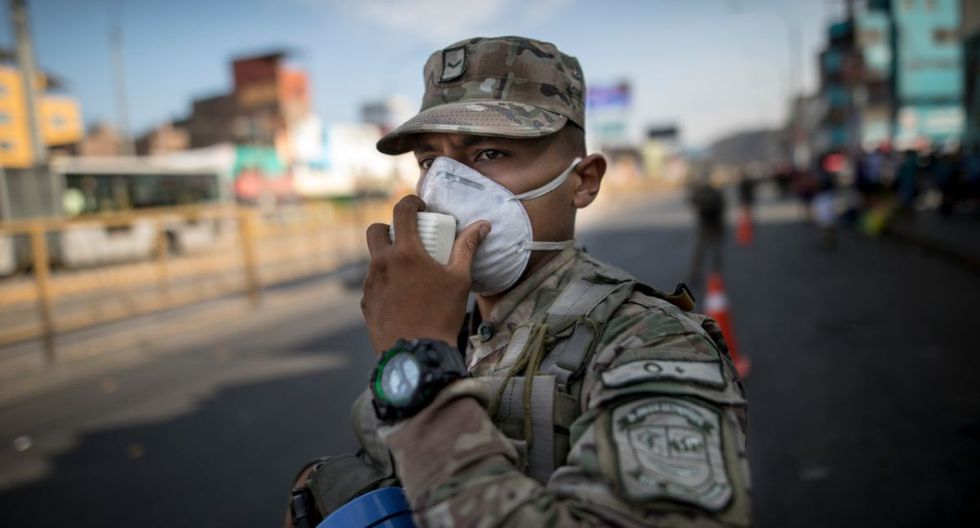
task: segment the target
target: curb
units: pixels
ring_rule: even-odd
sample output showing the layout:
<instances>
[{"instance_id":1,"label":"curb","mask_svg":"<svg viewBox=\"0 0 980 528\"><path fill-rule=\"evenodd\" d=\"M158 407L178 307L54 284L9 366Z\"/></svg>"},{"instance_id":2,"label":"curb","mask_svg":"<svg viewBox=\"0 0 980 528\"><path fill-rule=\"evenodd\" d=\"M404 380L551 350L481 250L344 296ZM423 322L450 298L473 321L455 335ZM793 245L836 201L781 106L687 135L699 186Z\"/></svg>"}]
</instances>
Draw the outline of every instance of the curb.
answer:
<instances>
[{"instance_id":1,"label":"curb","mask_svg":"<svg viewBox=\"0 0 980 528\"><path fill-rule=\"evenodd\" d=\"M337 277L324 277L298 288L286 289L263 289L263 304L257 308L250 307L243 296L226 298L154 315L166 317L141 322L139 326L130 328L132 320L122 323L124 330L97 331L72 343L69 357L63 362L48 368L25 363L17 358L0 358L0 408L29 399L70 384L95 379L115 372L171 357L207 343L220 342L223 338L242 331L263 328L271 329L289 320L291 314L298 310L316 310L324 313L324 330L343 327L359 319L361 311L349 307L356 304L359 293L350 291Z\"/></svg>"},{"instance_id":2,"label":"curb","mask_svg":"<svg viewBox=\"0 0 980 528\"><path fill-rule=\"evenodd\" d=\"M882 232L885 236L903 243L914 246L926 251L949 259L975 273L980 274L980 255L961 250L923 234L915 232L915 230L897 226L893 223L889 223Z\"/></svg>"}]
</instances>

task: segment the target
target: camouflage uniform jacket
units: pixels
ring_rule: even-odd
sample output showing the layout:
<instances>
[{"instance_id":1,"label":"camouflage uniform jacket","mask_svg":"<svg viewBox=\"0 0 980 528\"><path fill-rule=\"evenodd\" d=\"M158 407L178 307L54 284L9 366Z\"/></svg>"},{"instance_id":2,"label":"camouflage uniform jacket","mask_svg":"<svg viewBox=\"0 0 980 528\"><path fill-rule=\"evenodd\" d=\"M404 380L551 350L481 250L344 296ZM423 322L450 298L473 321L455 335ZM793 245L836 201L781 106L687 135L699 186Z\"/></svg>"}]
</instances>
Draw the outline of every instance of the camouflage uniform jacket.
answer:
<instances>
[{"instance_id":1,"label":"camouflage uniform jacket","mask_svg":"<svg viewBox=\"0 0 980 528\"><path fill-rule=\"evenodd\" d=\"M525 453L495 425L487 409L494 397L493 382L504 375L504 354L514 331L545 309L576 274L607 267L575 248L568 248L505 296L482 323L484 331L470 337L466 357L473 377L456 382L443 390L432 404L418 414L392 426L379 426L369 414L366 397L355 404L355 429L368 454L379 460L389 453L420 526L745 526L750 524L749 476L745 448L745 401L742 387L723 346L702 326L703 316L688 314L663 299L634 290L606 322L586 368L573 387L580 413L571 426L567 453L544 483L527 476Z\"/></svg>"}]
</instances>

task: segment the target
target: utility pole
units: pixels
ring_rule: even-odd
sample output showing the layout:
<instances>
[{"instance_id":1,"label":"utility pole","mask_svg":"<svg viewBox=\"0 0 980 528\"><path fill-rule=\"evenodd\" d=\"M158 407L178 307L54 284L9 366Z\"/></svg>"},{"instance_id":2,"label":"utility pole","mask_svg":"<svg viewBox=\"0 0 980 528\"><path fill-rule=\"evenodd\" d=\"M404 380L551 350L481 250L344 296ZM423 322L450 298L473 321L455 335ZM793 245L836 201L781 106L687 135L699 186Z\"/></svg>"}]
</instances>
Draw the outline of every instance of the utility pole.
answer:
<instances>
[{"instance_id":1,"label":"utility pole","mask_svg":"<svg viewBox=\"0 0 980 528\"><path fill-rule=\"evenodd\" d=\"M31 167L23 174L25 192L19 199L25 204L21 214L25 216L36 216L55 215L60 212L61 194L62 190L47 167L48 155L47 148L42 136L38 96L35 86L39 75L32 43L26 0L10 0L10 14L14 32L17 64L21 75L26 113L28 133L31 149Z\"/></svg>"},{"instance_id":2,"label":"utility pole","mask_svg":"<svg viewBox=\"0 0 980 528\"><path fill-rule=\"evenodd\" d=\"M122 49L122 33L120 21L122 13L123 0L118 0L112 13L115 17L109 30L109 43L113 59L113 66L116 94L117 118L117 127L122 140L121 148L124 155L135 155L134 144L129 132L128 102L126 92L124 63Z\"/></svg>"},{"instance_id":3,"label":"utility pole","mask_svg":"<svg viewBox=\"0 0 980 528\"><path fill-rule=\"evenodd\" d=\"M26 0L10 0L11 17L16 41L16 56L22 79L27 113L29 135L32 149L34 166L43 165L47 158L46 146L42 138L38 119L39 115L35 85L37 78L37 70L34 59L33 45L30 34Z\"/></svg>"}]
</instances>

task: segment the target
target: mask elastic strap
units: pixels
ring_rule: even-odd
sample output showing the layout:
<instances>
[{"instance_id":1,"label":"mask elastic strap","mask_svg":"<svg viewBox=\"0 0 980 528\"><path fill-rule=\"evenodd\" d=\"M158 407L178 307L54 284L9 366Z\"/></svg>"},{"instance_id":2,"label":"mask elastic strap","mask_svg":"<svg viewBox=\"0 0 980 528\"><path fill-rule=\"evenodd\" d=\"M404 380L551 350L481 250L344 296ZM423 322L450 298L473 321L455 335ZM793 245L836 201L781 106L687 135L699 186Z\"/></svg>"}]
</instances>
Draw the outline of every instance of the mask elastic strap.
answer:
<instances>
[{"instance_id":1,"label":"mask elastic strap","mask_svg":"<svg viewBox=\"0 0 980 528\"><path fill-rule=\"evenodd\" d=\"M566 181L573 170L583 158L576 157L570 166L553 180L539 188L511 197L509 200L532 200L542 196L552 191Z\"/></svg>"},{"instance_id":2,"label":"mask elastic strap","mask_svg":"<svg viewBox=\"0 0 980 528\"><path fill-rule=\"evenodd\" d=\"M558 241L551 242L549 241L535 241L523 243L521 247L526 250L537 250L558 251L563 250L573 245L575 241L574 240Z\"/></svg>"}]
</instances>

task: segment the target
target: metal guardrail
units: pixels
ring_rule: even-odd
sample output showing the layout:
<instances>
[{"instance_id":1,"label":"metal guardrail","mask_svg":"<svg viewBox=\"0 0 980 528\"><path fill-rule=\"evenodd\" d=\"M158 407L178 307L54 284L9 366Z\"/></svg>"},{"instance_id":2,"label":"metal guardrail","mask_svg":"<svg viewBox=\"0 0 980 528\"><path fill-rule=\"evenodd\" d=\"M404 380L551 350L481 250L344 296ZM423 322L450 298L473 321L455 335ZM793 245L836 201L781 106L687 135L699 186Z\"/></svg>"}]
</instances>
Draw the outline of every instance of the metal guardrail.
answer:
<instances>
[{"instance_id":1,"label":"metal guardrail","mask_svg":"<svg viewBox=\"0 0 980 528\"><path fill-rule=\"evenodd\" d=\"M367 256L363 230L372 222L390 222L393 200L379 200L341 203L327 202L281 208L271 213L232 205L184 206L92 215L68 219L48 219L0 222L0 237L20 237L29 251L29 272L0 278L0 347L37 339L43 340L46 365L54 365L58 359L56 337L65 333L231 295L244 294L252 306L261 303L261 288L328 272ZM86 229L123 229L151 225L153 239L142 256L119 262L86 265L85 259L65 263L64 246L52 251L51 243L64 245L64 234ZM600 202L619 205L671 186L652 180L606 178ZM173 244L172 231L174 225L211 223L222 226L221 236L187 248Z\"/></svg>"},{"instance_id":2,"label":"metal guardrail","mask_svg":"<svg viewBox=\"0 0 980 528\"><path fill-rule=\"evenodd\" d=\"M253 306L260 304L262 287L328 272L367 255L362 233L370 222L390 220L391 202L380 201L306 204L264 213L257 210L232 206L187 206L85 216L74 219L44 219L0 223L0 236L27 238L29 245L29 272L0 279L0 346L36 339L43 340L46 365L57 362L56 335L63 333L242 292ZM154 244L146 258L76 268L62 265L54 257L51 244L62 244L76 229L124 229L151 223L154 227ZM210 242L189 250L174 251L173 226L211 224L216 234Z\"/></svg>"}]
</instances>

